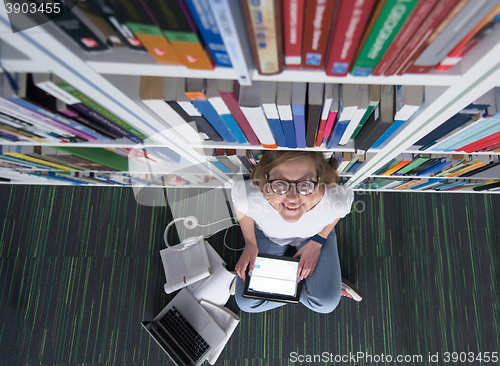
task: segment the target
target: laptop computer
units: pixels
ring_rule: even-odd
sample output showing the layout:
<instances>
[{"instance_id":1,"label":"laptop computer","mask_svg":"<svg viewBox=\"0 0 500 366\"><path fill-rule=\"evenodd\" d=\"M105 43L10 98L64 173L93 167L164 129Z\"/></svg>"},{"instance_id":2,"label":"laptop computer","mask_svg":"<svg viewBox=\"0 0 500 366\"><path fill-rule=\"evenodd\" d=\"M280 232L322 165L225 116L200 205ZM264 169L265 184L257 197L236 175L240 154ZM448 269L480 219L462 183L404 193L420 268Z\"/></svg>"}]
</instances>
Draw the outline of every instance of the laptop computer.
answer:
<instances>
[{"instance_id":1,"label":"laptop computer","mask_svg":"<svg viewBox=\"0 0 500 366\"><path fill-rule=\"evenodd\" d=\"M161 347L178 366L199 366L206 360L211 353L213 349L220 345L226 336L224 332L214 320L188 291L184 290L180 291L158 315L151 321L143 321L142 325Z\"/></svg>"},{"instance_id":2,"label":"laptop computer","mask_svg":"<svg viewBox=\"0 0 500 366\"><path fill-rule=\"evenodd\" d=\"M302 283L297 275L298 267L300 260L299 258L286 257L259 253L256 259L252 273L247 270L243 297L255 298L265 300L281 302L298 303L300 299L301 287Z\"/></svg>"}]
</instances>

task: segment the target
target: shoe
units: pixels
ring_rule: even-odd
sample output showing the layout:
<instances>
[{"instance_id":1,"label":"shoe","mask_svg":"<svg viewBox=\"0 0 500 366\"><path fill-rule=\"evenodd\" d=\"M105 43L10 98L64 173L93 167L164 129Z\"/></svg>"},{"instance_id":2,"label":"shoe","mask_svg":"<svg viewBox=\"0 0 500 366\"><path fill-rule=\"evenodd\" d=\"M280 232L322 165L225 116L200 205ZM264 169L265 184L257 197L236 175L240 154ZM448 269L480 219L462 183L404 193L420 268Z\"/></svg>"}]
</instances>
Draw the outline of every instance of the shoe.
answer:
<instances>
[{"instance_id":1,"label":"shoe","mask_svg":"<svg viewBox=\"0 0 500 366\"><path fill-rule=\"evenodd\" d=\"M358 290L348 281L344 279L342 279L342 285L341 296L345 296L350 298L358 302L362 301L362 297Z\"/></svg>"}]
</instances>

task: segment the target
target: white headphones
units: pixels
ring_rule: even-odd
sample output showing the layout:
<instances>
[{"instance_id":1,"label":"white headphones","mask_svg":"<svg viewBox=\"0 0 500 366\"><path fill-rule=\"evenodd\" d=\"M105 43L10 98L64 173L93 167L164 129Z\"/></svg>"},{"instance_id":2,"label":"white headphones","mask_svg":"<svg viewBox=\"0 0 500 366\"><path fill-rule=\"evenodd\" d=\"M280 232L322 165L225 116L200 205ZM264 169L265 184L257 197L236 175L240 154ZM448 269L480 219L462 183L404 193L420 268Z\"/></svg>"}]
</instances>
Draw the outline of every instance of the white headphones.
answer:
<instances>
[{"instance_id":1,"label":"white headphones","mask_svg":"<svg viewBox=\"0 0 500 366\"><path fill-rule=\"evenodd\" d=\"M194 229L198 226L203 227L207 227L211 225L217 224L224 221L238 218L233 217L228 218L212 223L204 225L199 224L197 218L193 216L186 216L188 217L183 217L172 220L167 226L164 232L164 240L166 247L171 247L168 242L167 235L168 237L168 231L173 224L180 221L184 220L184 226L188 229ZM204 239L203 235L195 237L190 237L185 239L180 243L184 246L177 250L182 250L186 249ZM227 230L224 236L224 244L228 249L235 250L235 249L231 248L226 245L225 241ZM240 224L233 224L227 228L234 226ZM237 250L243 250L241 249L236 249Z\"/></svg>"}]
</instances>

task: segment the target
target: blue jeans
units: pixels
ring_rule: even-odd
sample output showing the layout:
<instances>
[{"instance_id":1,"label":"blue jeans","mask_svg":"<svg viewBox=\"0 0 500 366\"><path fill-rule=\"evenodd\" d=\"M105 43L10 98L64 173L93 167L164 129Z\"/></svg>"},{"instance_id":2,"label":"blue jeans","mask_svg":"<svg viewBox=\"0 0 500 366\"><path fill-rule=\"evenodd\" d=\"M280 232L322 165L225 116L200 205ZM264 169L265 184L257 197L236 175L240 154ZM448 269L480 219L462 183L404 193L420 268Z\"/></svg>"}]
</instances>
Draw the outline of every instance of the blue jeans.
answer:
<instances>
[{"instance_id":1,"label":"blue jeans","mask_svg":"<svg viewBox=\"0 0 500 366\"><path fill-rule=\"evenodd\" d=\"M300 298L300 302L308 308L319 313L331 313L337 306L341 297L341 274L340 265L337 247L337 240L335 230L332 230L326 242L322 247L320 256L314 272L303 281ZM276 308L284 305L287 303L268 301L243 297L244 282L238 275L236 284L235 295L236 302L242 311L252 313L262 312ZM271 254L276 255L283 256L289 246L285 245L279 245L273 242L268 238L259 230L255 227L255 232L259 253ZM310 241L307 238L296 247L297 251Z\"/></svg>"}]
</instances>

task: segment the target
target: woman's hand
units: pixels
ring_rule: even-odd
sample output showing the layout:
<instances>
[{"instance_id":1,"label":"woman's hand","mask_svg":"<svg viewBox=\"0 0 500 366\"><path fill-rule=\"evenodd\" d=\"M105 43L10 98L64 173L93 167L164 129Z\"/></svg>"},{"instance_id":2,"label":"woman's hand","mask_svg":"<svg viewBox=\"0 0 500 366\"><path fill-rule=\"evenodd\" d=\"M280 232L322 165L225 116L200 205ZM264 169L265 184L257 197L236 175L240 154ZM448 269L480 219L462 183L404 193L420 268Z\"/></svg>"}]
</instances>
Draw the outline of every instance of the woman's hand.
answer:
<instances>
[{"instance_id":1,"label":"woman's hand","mask_svg":"<svg viewBox=\"0 0 500 366\"><path fill-rule=\"evenodd\" d=\"M320 255L322 245L318 243L311 240L300 249L294 256L294 258L300 257L299 267L298 270L297 275L301 280L311 275L314 271Z\"/></svg>"},{"instance_id":2,"label":"woman's hand","mask_svg":"<svg viewBox=\"0 0 500 366\"><path fill-rule=\"evenodd\" d=\"M253 271L255 262L259 251L256 244L250 244L252 245L247 244L235 267L235 269L239 277L245 280L245 273L248 266L249 271Z\"/></svg>"}]
</instances>

